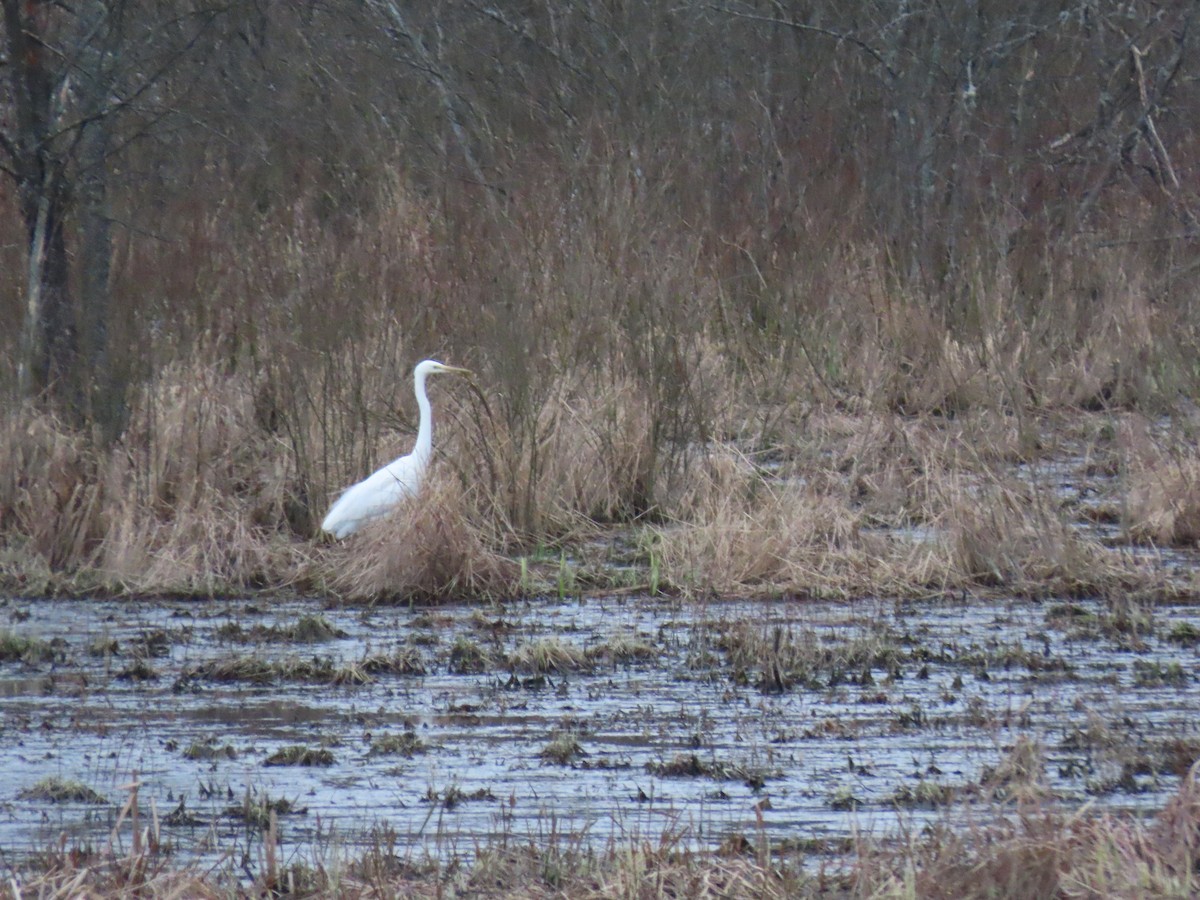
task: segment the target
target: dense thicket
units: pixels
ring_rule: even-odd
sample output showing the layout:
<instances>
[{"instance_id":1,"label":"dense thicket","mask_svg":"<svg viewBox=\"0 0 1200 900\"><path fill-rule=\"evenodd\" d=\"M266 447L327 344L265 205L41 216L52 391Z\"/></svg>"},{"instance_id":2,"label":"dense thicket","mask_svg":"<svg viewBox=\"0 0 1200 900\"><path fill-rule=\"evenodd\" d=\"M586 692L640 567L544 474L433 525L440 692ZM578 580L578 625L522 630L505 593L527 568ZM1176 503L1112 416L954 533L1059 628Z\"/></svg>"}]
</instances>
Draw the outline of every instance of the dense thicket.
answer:
<instances>
[{"instance_id":1,"label":"dense thicket","mask_svg":"<svg viewBox=\"0 0 1200 900\"><path fill-rule=\"evenodd\" d=\"M520 534L567 528L571 517L622 518L663 507L698 445L716 436L761 445L785 439L811 402L901 412L1119 404L1162 409L1195 389L1199 45L1192 2L1001 2L457 3L88 3L72 6L5 0L0 79L0 314L15 326L0 336L9 419L7 483L0 486L0 530L61 566L177 525L191 509L216 544L246 533L308 535L332 488L354 479L387 452L396 403L408 410L406 372L417 359L438 354L481 371L488 407L460 403L454 440L471 447L489 509ZM225 560L229 576L271 578L271 567ZM588 477L563 475L564 440L574 462L595 457Z\"/></svg>"}]
</instances>

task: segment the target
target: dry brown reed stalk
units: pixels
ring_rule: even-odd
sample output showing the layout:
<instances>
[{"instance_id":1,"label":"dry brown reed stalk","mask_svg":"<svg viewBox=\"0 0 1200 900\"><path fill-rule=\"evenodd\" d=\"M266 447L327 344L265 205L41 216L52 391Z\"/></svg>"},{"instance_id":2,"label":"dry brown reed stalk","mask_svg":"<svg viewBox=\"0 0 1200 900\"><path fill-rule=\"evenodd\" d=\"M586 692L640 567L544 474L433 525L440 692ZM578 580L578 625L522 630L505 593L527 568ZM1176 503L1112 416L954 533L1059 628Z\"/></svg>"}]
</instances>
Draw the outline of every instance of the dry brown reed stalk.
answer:
<instances>
[{"instance_id":1,"label":"dry brown reed stalk","mask_svg":"<svg viewBox=\"0 0 1200 900\"><path fill-rule=\"evenodd\" d=\"M1191 547L1200 542L1200 456L1192 455L1185 459L1163 460L1130 474L1131 483L1124 510L1125 527L1134 541L1162 546Z\"/></svg>"},{"instance_id":2,"label":"dry brown reed stalk","mask_svg":"<svg viewBox=\"0 0 1200 900\"><path fill-rule=\"evenodd\" d=\"M730 477L735 465L719 459L711 462L702 478L710 480L696 489L689 519L657 530L663 577L669 583L694 593L749 594L807 593L837 596L859 596L887 586L903 590L896 578L905 550L889 536L866 529L861 515L842 497L822 492L798 481L772 482L744 469Z\"/></svg>"},{"instance_id":3,"label":"dry brown reed stalk","mask_svg":"<svg viewBox=\"0 0 1200 900\"><path fill-rule=\"evenodd\" d=\"M1175 423L1166 428L1143 419L1130 416L1121 420L1116 433L1124 462L1125 498L1121 519L1127 533L1135 542L1169 546L1195 546L1200 540L1200 456L1195 443L1194 424L1190 422Z\"/></svg>"},{"instance_id":4,"label":"dry brown reed stalk","mask_svg":"<svg viewBox=\"0 0 1200 900\"><path fill-rule=\"evenodd\" d=\"M1112 552L1077 519L1080 511L1063 503L1056 479L1040 479L1035 468L1017 470L1015 463L1042 455L1039 421L985 410L948 420L914 419L887 414L869 417L830 412L813 413L790 446L779 448L784 459L767 469L758 469L731 449L715 448L693 467L693 483L668 509L677 522L658 531L666 581L691 591L746 594L791 592L854 596L884 593L911 595L953 589L1005 589L1030 594L1105 594L1119 588L1163 589L1165 577L1144 559Z\"/></svg>"},{"instance_id":5,"label":"dry brown reed stalk","mask_svg":"<svg viewBox=\"0 0 1200 900\"><path fill-rule=\"evenodd\" d=\"M967 586L1003 587L1025 593L1065 596L1102 593L1125 583L1132 573L1106 552L1096 539L1087 536L1065 517L1051 488L1030 487L1003 473L994 472L981 477L949 476L939 487L941 509L935 522L942 536L935 564L946 587Z\"/></svg>"},{"instance_id":6,"label":"dry brown reed stalk","mask_svg":"<svg viewBox=\"0 0 1200 900\"><path fill-rule=\"evenodd\" d=\"M1023 804L1049 799L1051 795L1045 776L1046 759L1044 745L1022 734L999 760L996 766L986 770L981 780L981 787L992 799Z\"/></svg>"},{"instance_id":7,"label":"dry brown reed stalk","mask_svg":"<svg viewBox=\"0 0 1200 900\"><path fill-rule=\"evenodd\" d=\"M1170 313L1157 307L1149 283L1154 279L1141 262L1110 253L1082 254L1072 260L1071 283L1060 292L1062 319L1047 336L1056 340L1065 352L1045 356L1046 363L1036 383L1043 404L1096 410L1137 407L1153 410L1173 405L1173 394L1187 382L1187 362L1171 332L1175 327Z\"/></svg>"},{"instance_id":8,"label":"dry brown reed stalk","mask_svg":"<svg viewBox=\"0 0 1200 900\"><path fill-rule=\"evenodd\" d=\"M305 551L288 538L286 509L298 487L284 447L259 427L249 380L197 366L167 371L144 397L131 418L126 445L139 449L125 452L117 472L106 535L96 558L96 568L105 580L130 592L217 593L246 587L289 584L305 561Z\"/></svg>"},{"instance_id":9,"label":"dry brown reed stalk","mask_svg":"<svg viewBox=\"0 0 1200 900\"><path fill-rule=\"evenodd\" d=\"M44 416L16 417L6 422L0 450L12 463L0 500L0 517L9 536L5 569L11 582L26 582L47 570L54 574L43 582L46 590L98 590L106 592L211 594L264 585L282 586L294 580L305 564L305 550L289 538L285 511L297 486L285 449L258 429L247 381L197 365L169 369L137 401L124 443L108 453L97 450L81 435Z\"/></svg>"},{"instance_id":10,"label":"dry brown reed stalk","mask_svg":"<svg viewBox=\"0 0 1200 900\"><path fill-rule=\"evenodd\" d=\"M479 487L480 511L528 538L560 538L593 532L597 523L630 517L658 462L652 442L651 423L646 400L629 381L611 385L600 378L569 375L555 382L527 421L512 422L491 412L497 403L472 399L448 412L456 421L456 439L461 448L453 454L463 468L462 477Z\"/></svg>"},{"instance_id":11,"label":"dry brown reed stalk","mask_svg":"<svg viewBox=\"0 0 1200 900\"><path fill-rule=\"evenodd\" d=\"M335 595L353 602L435 602L453 600L492 599L515 596L521 589L519 565L491 550L492 536L469 518L469 504L459 483L433 474L419 496L401 505L390 515L361 529L358 533L330 549L322 565L327 568L326 585Z\"/></svg>"},{"instance_id":12,"label":"dry brown reed stalk","mask_svg":"<svg viewBox=\"0 0 1200 900\"><path fill-rule=\"evenodd\" d=\"M83 435L71 431L55 418L26 409L3 417L0 434L0 457L5 475L0 482L0 523L6 536L7 556L14 575L24 568L32 572L77 568L90 558L103 531L102 511L105 501L100 459Z\"/></svg>"},{"instance_id":13,"label":"dry brown reed stalk","mask_svg":"<svg viewBox=\"0 0 1200 900\"><path fill-rule=\"evenodd\" d=\"M943 826L896 846L862 841L850 896L881 898L1005 898L1019 900L1030 897L1097 897L1131 900L1149 898L1193 898L1200 888L1197 864L1200 859L1200 794L1194 769L1181 783L1178 793L1152 821L1098 812L1088 806L1067 814L1044 804L1028 804L1015 816L1002 818L991 825Z\"/></svg>"}]
</instances>

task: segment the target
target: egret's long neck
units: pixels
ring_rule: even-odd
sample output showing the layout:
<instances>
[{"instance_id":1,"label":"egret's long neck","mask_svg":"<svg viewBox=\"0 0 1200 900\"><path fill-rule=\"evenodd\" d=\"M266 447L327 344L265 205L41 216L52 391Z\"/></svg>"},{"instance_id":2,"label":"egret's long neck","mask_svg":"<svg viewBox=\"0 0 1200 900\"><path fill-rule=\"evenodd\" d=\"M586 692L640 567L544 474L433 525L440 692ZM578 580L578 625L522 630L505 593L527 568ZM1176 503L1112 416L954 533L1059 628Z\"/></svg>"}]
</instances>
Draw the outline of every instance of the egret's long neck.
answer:
<instances>
[{"instance_id":1,"label":"egret's long neck","mask_svg":"<svg viewBox=\"0 0 1200 900\"><path fill-rule=\"evenodd\" d=\"M416 376L414 380L415 393L419 409L419 426L413 455L423 462L428 462L431 456L432 446L432 418L431 407L426 393L424 373Z\"/></svg>"}]
</instances>

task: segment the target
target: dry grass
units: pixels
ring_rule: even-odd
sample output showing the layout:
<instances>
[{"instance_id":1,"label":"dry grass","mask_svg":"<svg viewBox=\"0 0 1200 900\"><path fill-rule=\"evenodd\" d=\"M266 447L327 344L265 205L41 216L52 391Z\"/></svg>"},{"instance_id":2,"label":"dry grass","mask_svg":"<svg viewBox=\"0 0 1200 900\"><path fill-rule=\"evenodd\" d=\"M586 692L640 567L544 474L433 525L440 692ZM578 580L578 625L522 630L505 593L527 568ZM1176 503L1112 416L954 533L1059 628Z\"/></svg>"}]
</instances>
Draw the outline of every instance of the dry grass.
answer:
<instances>
[{"instance_id":1,"label":"dry grass","mask_svg":"<svg viewBox=\"0 0 1200 900\"><path fill-rule=\"evenodd\" d=\"M173 593L204 596L264 585L282 586L295 578L307 553L288 536L289 463L256 425L245 382L195 367L166 371L142 395L123 447L104 453L57 420L43 415L9 417L0 436L0 451L12 475L0 489L0 520L5 521L10 565L7 578L13 587L140 594Z\"/></svg>"},{"instance_id":2,"label":"dry grass","mask_svg":"<svg viewBox=\"0 0 1200 900\"><path fill-rule=\"evenodd\" d=\"M1122 519L1128 533L1135 542L1174 547L1195 547L1200 541L1200 455L1196 449L1190 427L1155 433L1149 424L1133 422L1122 430L1123 445L1128 459L1128 489Z\"/></svg>"},{"instance_id":3,"label":"dry grass","mask_svg":"<svg viewBox=\"0 0 1200 900\"><path fill-rule=\"evenodd\" d=\"M1002 587L1021 592L1059 596L1099 593L1120 584L1126 570L1113 561L1096 540L1085 535L1063 515L1053 495L1010 480L963 484L952 477L946 486L947 496L937 525L944 536L941 547L947 555L939 559L947 586L972 585Z\"/></svg>"},{"instance_id":4,"label":"dry grass","mask_svg":"<svg viewBox=\"0 0 1200 900\"><path fill-rule=\"evenodd\" d=\"M1167 577L1149 558L1113 552L1090 527L1103 510L1068 501L1061 492L1064 475L1038 473L1043 461L1057 454L1073 468L1069 488L1083 495L1105 489L1116 499L1125 486L1118 479L1105 488L1114 451L1096 447L1087 418L1040 423L985 412L948 421L837 415L814 416L782 461L764 471L735 452L718 447L696 466L688 496L677 501L678 521L656 529L664 583L692 594L811 594L839 597L924 595L952 590L1004 590L1039 596L1108 595L1127 590L1194 590L1186 578L1169 587ZM1190 492L1180 484L1177 505L1189 502Z\"/></svg>"},{"instance_id":5,"label":"dry grass","mask_svg":"<svg viewBox=\"0 0 1200 900\"><path fill-rule=\"evenodd\" d=\"M665 582L683 589L703 593L777 593L782 591L850 595L864 582L862 573L873 568L882 582L889 558L894 560L898 553L887 536L866 533L861 515L839 498L823 494L806 484L790 483L774 484L748 473L730 485L704 486L692 521L678 523L658 530L658 545ZM716 478L724 480L726 467L716 465Z\"/></svg>"},{"instance_id":6,"label":"dry grass","mask_svg":"<svg viewBox=\"0 0 1200 900\"><path fill-rule=\"evenodd\" d=\"M591 664L587 653L583 649L555 637L548 637L520 644L512 653L508 660L508 665L514 672L533 673L567 673L589 668Z\"/></svg>"},{"instance_id":7,"label":"dry grass","mask_svg":"<svg viewBox=\"0 0 1200 900\"><path fill-rule=\"evenodd\" d=\"M520 566L491 549L494 544L480 528L469 520L462 487L450 480L435 480L419 497L378 522L365 527L351 539L329 549L322 565L328 570L327 587L337 596L355 602L436 602L460 597L478 600L517 595L520 590Z\"/></svg>"},{"instance_id":8,"label":"dry grass","mask_svg":"<svg viewBox=\"0 0 1200 900\"><path fill-rule=\"evenodd\" d=\"M545 822L545 833L524 840L505 835L475 849L473 862L466 866L406 861L384 844L354 862L330 858L285 869L268 849L262 876L252 884L237 884L241 872L192 868L158 851L157 821L135 838L129 855L77 856L60 847L44 854L36 867L15 873L3 888L3 896L143 898L253 896L273 885L316 898L434 897L448 893L505 898L763 897L768 898L951 898L1021 900L1032 897L1192 898L1200 888L1200 789L1194 767L1168 804L1151 820L1097 812L1088 806L1073 812L1057 811L1034 792L1008 798L1010 813L986 825L936 826L892 839L857 838L845 863L830 870L806 858L804 848L772 848L765 836L730 837L719 855L687 850L687 831L667 829L657 838L627 839L596 850L579 835L560 832L553 818ZM1036 784L1040 750L1029 743L1010 753L1004 784ZM274 815L263 817L264 847L274 847ZM119 831L131 812L128 803L116 825Z\"/></svg>"},{"instance_id":9,"label":"dry grass","mask_svg":"<svg viewBox=\"0 0 1200 900\"><path fill-rule=\"evenodd\" d=\"M1181 898L1193 896L1200 886L1195 867L1200 855L1197 825L1200 820L1200 793L1194 771L1182 784L1178 795L1149 823L1083 809L1073 813L1055 813L1036 804L1024 806L1018 816L984 828L958 829L940 828L924 838L913 837L902 849L871 848L859 866L855 896L948 898L1099 897L1133 900L1146 897Z\"/></svg>"},{"instance_id":10,"label":"dry grass","mask_svg":"<svg viewBox=\"0 0 1200 900\"><path fill-rule=\"evenodd\" d=\"M0 520L11 524L0 552L0 574L11 591L211 595L259 587L316 589L360 603L510 598L529 589L514 558L533 534L560 540L592 539L603 523L648 515L661 521L646 544L656 586L699 594L912 595L963 587L1067 595L1158 585L1149 564L1110 552L1078 527L1082 512L1061 502L1052 485L1028 481L1012 468L1017 461L1040 457L1045 426L1018 416L983 411L949 420L813 411L791 427L789 440L766 452L780 461L765 469L728 443L697 446L678 456L652 450L647 414L626 385L587 400L565 388L541 406L538 443L519 447L482 403L469 397L449 406L433 477L424 496L338 546L307 543L290 528L306 480L255 429L253 407L227 382L223 406L210 390L203 399L180 388L157 426L140 420L148 452L100 455L52 419L37 417L19 432L12 417L3 436L12 475L0 489ZM1200 531L1200 468L1186 442L1119 423L1123 499L1115 496L1131 541L1190 546ZM279 477L263 479L264 464ZM771 426L782 439L783 419Z\"/></svg>"},{"instance_id":11,"label":"dry grass","mask_svg":"<svg viewBox=\"0 0 1200 900\"><path fill-rule=\"evenodd\" d=\"M583 211L551 176L544 204L514 206L509 217L458 230L460 210L436 205L395 178L387 181L350 241L310 216L275 216L230 241L213 219L188 223L209 255L171 260L176 268L192 267L207 305L180 298L181 326L157 344L130 396L128 427L112 448L34 408L12 410L0 424L0 583L8 591L207 595L290 587L369 603L513 597L528 589L513 558L594 539L607 525L653 526L654 586L693 593L912 594L963 588L1078 593L1154 579L1076 532L1074 511L1014 475L1013 466L1071 450L1061 433L1089 407L1100 422L1171 410L1191 381L1179 349L1180 319L1145 299L1155 274L1134 251L1079 254L1057 286L1054 320L1020 315L1012 273L977 256L962 271L970 317L948 315L943 301L896 277L888 257L868 244L842 249L814 295L811 261L800 250L765 261L740 250L732 263L705 235L679 229L667 197L633 195L627 160L606 159L590 174L594 207ZM410 365L428 354L475 368L479 382L435 385L436 453L433 478L422 499L340 546L314 542L316 524L338 490L408 447L415 418ZM1155 436L1123 440L1118 453L1126 492L1114 501L1132 540L1187 546L1200 532L1195 454ZM150 285L162 283L149 261L135 257L134 270Z\"/></svg>"}]
</instances>

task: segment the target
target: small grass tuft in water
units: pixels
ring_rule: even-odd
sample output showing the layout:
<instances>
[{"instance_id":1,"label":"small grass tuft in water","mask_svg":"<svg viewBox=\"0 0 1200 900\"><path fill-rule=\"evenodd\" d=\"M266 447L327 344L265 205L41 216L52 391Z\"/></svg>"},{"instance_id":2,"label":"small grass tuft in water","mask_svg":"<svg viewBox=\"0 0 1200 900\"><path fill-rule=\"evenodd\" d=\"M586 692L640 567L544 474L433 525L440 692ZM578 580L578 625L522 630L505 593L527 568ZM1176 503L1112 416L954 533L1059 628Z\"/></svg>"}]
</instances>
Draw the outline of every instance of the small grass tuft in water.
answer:
<instances>
[{"instance_id":1,"label":"small grass tuft in water","mask_svg":"<svg viewBox=\"0 0 1200 900\"><path fill-rule=\"evenodd\" d=\"M325 617L318 615L303 615L295 623L284 626L266 626L258 624L246 629L239 622L228 622L216 629L216 637L220 640L243 644L290 643L316 644L346 637L346 632L333 626Z\"/></svg>"},{"instance_id":2,"label":"small grass tuft in water","mask_svg":"<svg viewBox=\"0 0 1200 900\"><path fill-rule=\"evenodd\" d=\"M316 766L321 767L333 765L335 761L335 757L331 751L325 748L310 748L303 745L290 745L282 748L264 760L264 766L304 766L309 767Z\"/></svg>"},{"instance_id":3,"label":"small grass tuft in water","mask_svg":"<svg viewBox=\"0 0 1200 900\"><path fill-rule=\"evenodd\" d=\"M249 789L244 796L241 804L227 807L223 810L226 816L243 822L250 827L264 831L270 827L271 813L277 816L294 815L305 815L308 810L284 798L272 799L268 795L257 796Z\"/></svg>"},{"instance_id":4,"label":"small grass tuft in water","mask_svg":"<svg viewBox=\"0 0 1200 900\"><path fill-rule=\"evenodd\" d=\"M587 755L575 734L569 731L559 731L539 753L539 757L548 762L562 766L567 766L583 758Z\"/></svg>"},{"instance_id":5,"label":"small grass tuft in water","mask_svg":"<svg viewBox=\"0 0 1200 900\"><path fill-rule=\"evenodd\" d=\"M182 755L186 758L192 760L218 760L222 759L233 760L237 758L237 753L234 747L228 743L218 746L211 739L207 741L194 741L188 747L184 749Z\"/></svg>"},{"instance_id":6,"label":"small grass tuft in water","mask_svg":"<svg viewBox=\"0 0 1200 900\"><path fill-rule=\"evenodd\" d=\"M135 681L139 682L156 680L159 676L157 671L144 658L138 657L133 660L130 665L123 669L115 676L117 680L126 681Z\"/></svg>"},{"instance_id":7,"label":"small grass tuft in water","mask_svg":"<svg viewBox=\"0 0 1200 900\"><path fill-rule=\"evenodd\" d=\"M1158 660L1148 660L1134 659L1133 664L1133 679L1135 687L1172 686L1180 686L1185 684L1191 679L1181 663L1177 661L1162 662Z\"/></svg>"},{"instance_id":8,"label":"small grass tuft in water","mask_svg":"<svg viewBox=\"0 0 1200 900\"><path fill-rule=\"evenodd\" d=\"M579 671L589 668L588 657L584 651L555 637L541 639L523 644L516 648L508 660L509 667L515 671L532 672L546 674Z\"/></svg>"},{"instance_id":9,"label":"small grass tuft in water","mask_svg":"<svg viewBox=\"0 0 1200 900\"><path fill-rule=\"evenodd\" d=\"M829 805L832 810L839 811L851 811L856 810L865 805L864 801L855 796L852 789L846 785L837 789L829 798Z\"/></svg>"},{"instance_id":10,"label":"small grass tuft in water","mask_svg":"<svg viewBox=\"0 0 1200 900\"><path fill-rule=\"evenodd\" d=\"M52 803L80 803L98 805L107 805L108 801L99 793L77 780L66 779L56 776L51 776L40 780L30 787L22 790L18 795L21 799L40 800Z\"/></svg>"},{"instance_id":11,"label":"small grass tuft in water","mask_svg":"<svg viewBox=\"0 0 1200 900\"><path fill-rule=\"evenodd\" d=\"M481 788L471 792L464 792L457 784L452 784L438 792L431 784L421 802L439 805L448 811L465 802L474 801L495 801L497 797L487 788Z\"/></svg>"},{"instance_id":12,"label":"small grass tuft in water","mask_svg":"<svg viewBox=\"0 0 1200 900\"><path fill-rule=\"evenodd\" d=\"M450 650L449 656L448 669L452 674L480 674L488 671L495 665L492 655L477 642L460 635L456 639Z\"/></svg>"},{"instance_id":13,"label":"small grass tuft in water","mask_svg":"<svg viewBox=\"0 0 1200 900\"><path fill-rule=\"evenodd\" d=\"M645 661L653 658L656 652L653 646L640 638L630 635L618 635L588 649L587 654L588 659L596 663L603 662L614 665L636 661Z\"/></svg>"},{"instance_id":14,"label":"small grass tuft in water","mask_svg":"<svg viewBox=\"0 0 1200 900\"><path fill-rule=\"evenodd\" d=\"M1022 735L994 767L988 767L983 770L980 786L987 796L998 801L1025 802L1048 799L1051 793L1045 781L1045 750L1040 742Z\"/></svg>"},{"instance_id":15,"label":"small grass tuft in water","mask_svg":"<svg viewBox=\"0 0 1200 900\"><path fill-rule=\"evenodd\" d=\"M914 785L902 784L886 802L894 808L913 809L933 809L946 806L953 802L958 793L953 787L922 779Z\"/></svg>"},{"instance_id":16,"label":"small grass tuft in water","mask_svg":"<svg viewBox=\"0 0 1200 900\"><path fill-rule=\"evenodd\" d=\"M211 660L195 666L188 666L180 675L180 685L195 680L207 680L211 682L243 682L260 685L273 684L280 682L329 682L334 676L334 664L328 660L291 658L273 661L256 654L231 655L223 659Z\"/></svg>"},{"instance_id":17,"label":"small grass tuft in water","mask_svg":"<svg viewBox=\"0 0 1200 900\"><path fill-rule=\"evenodd\" d=\"M365 657L360 663L363 670L372 675L384 674L391 675L423 675L427 673L427 668L424 656L417 647L405 646L397 649L389 654L378 654Z\"/></svg>"},{"instance_id":18,"label":"small grass tuft in water","mask_svg":"<svg viewBox=\"0 0 1200 900\"><path fill-rule=\"evenodd\" d=\"M372 737L369 751L369 755L398 755L406 757L410 757L427 751L427 746L414 732L406 731L396 734L384 734Z\"/></svg>"},{"instance_id":19,"label":"small grass tuft in water","mask_svg":"<svg viewBox=\"0 0 1200 900\"><path fill-rule=\"evenodd\" d=\"M41 639L20 635L10 629L0 629L0 662L19 661L28 664L51 662L62 657L61 649Z\"/></svg>"},{"instance_id":20,"label":"small grass tuft in water","mask_svg":"<svg viewBox=\"0 0 1200 900\"><path fill-rule=\"evenodd\" d=\"M1193 647L1200 643L1200 628L1190 622L1177 622L1168 632L1166 639L1172 643L1187 647Z\"/></svg>"},{"instance_id":21,"label":"small grass tuft in water","mask_svg":"<svg viewBox=\"0 0 1200 900\"><path fill-rule=\"evenodd\" d=\"M696 753L680 753L668 760L646 762L645 769L649 774L661 777L708 778L719 781L741 780L748 786L756 790L762 787L768 778L778 774L715 760L702 760Z\"/></svg>"}]
</instances>

